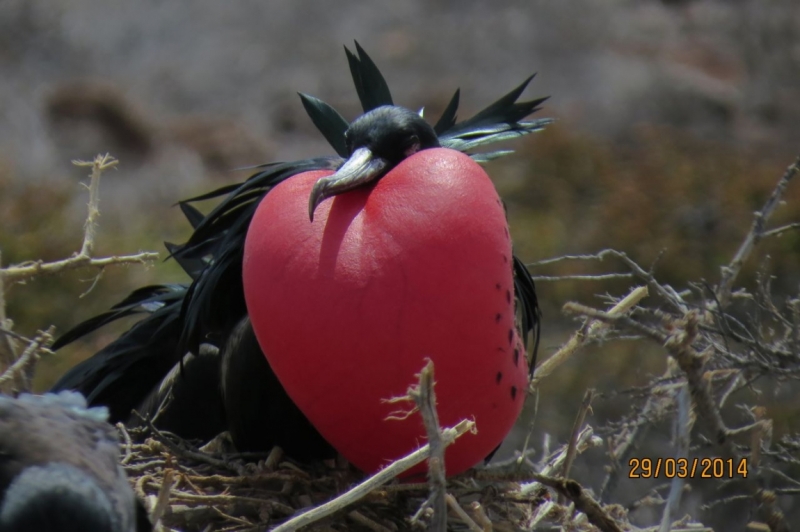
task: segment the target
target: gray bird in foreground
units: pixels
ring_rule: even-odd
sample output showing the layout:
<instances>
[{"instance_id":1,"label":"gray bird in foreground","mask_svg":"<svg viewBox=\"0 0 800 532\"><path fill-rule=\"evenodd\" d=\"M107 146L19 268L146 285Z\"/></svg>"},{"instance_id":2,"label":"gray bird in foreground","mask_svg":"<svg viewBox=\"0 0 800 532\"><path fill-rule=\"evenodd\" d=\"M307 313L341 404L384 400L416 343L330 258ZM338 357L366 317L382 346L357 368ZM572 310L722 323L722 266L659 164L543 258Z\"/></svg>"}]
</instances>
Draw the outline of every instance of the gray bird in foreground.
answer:
<instances>
[{"instance_id":1,"label":"gray bird in foreground","mask_svg":"<svg viewBox=\"0 0 800 532\"><path fill-rule=\"evenodd\" d=\"M136 498L119 463L119 445L115 429L107 423L108 412L106 408L88 408L84 397L75 391L39 396L24 394L17 399L0 395L0 532L101 532L145 532L151 529L146 513Z\"/></svg>"}]
</instances>

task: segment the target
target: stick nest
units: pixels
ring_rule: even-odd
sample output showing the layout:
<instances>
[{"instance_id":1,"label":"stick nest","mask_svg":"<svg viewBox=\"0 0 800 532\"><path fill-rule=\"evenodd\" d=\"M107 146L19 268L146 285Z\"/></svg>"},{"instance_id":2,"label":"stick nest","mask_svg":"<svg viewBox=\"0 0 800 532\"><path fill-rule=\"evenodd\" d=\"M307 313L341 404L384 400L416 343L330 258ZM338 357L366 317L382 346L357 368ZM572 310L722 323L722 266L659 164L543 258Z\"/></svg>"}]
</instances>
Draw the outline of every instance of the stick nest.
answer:
<instances>
[{"instance_id":1,"label":"stick nest","mask_svg":"<svg viewBox=\"0 0 800 532\"><path fill-rule=\"evenodd\" d=\"M227 442L225 433L201 449L172 434L148 428L126 430L120 426L125 441L122 462L139 497L143 500L158 530L193 531L237 531L270 529L307 510L335 498L353 486L365 481L364 475L345 464L324 463L313 466L299 466L283 457L279 447L267 455L221 453L217 450ZM526 457L520 455L515 459L448 479L449 530L529 530L542 521L570 522L576 530L597 530L582 513L577 513L573 502L556 503L546 487L532 480L539 477ZM427 508L429 483L402 483L396 480L371 491L360 500L342 502L340 511L313 523L305 530L351 530L396 531L428 528L433 512ZM604 512L618 522L621 530L628 529L625 512L620 506L605 506ZM568 449L563 448L553 453L546 471L563 463ZM583 449L592 444L591 428L583 432Z\"/></svg>"}]
</instances>

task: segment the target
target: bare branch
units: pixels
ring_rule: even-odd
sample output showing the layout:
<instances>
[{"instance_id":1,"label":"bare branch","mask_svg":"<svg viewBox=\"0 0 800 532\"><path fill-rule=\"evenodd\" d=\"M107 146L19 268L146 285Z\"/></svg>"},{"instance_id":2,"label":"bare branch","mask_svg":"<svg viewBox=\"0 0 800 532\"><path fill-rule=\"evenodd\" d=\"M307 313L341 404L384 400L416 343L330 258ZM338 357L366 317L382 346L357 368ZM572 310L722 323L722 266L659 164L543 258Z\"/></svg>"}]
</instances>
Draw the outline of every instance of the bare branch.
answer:
<instances>
[{"instance_id":1,"label":"bare branch","mask_svg":"<svg viewBox=\"0 0 800 532\"><path fill-rule=\"evenodd\" d=\"M15 282L22 282L41 275L50 275L86 267L101 269L111 265L132 264L146 264L159 258L159 252L141 252L136 254L104 257L105 258L93 258L77 254L65 259L49 262L39 260L11 266L2 271L5 279Z\"/></svg>"},{"instance_id":2,"label":"bare branch","mask_svg":"<svg viewBox=\"0 0 800 532\"><path fill-rule=\"evenodd\" d=\"M7 383L14 381L18 392L29 392L31 389L31 379L33 368L42 354L53 354L47 347L52 343L53 339L52 334L55 328L51 327L46 331L40 331L34 339L29 344L17 360L0 375L0 389L3 389Z\"/></svg>"},{"instance_id":3,"label":"bare branch","mask_svg":"<svg viewBox=\"0 0 800 532\"><path fill-rule=\"evenodd\" d=\"M545 475L551 475L556 473L557 471L562 470L567 458L568 446L562 446L551 456L546 465L542 468L541 473ZM595 436L592 428L588 426L579 433L575 447L578 453L584 452L588 448L595 447L602 444L600 439ZM521 485L520 494L526 495L534 492L541 488L542 484L537 481L528 483Z\"/></svg>"},{"instance_id":4,"label":"bare branch","mask_svg":"<svg viewBox=\"0 0 800 532\"><path fill-rule=\"evenodd\" d=\"M430 456L430 448L427 444L416 451L394 462L345 493L326 503L295 517L275 528L272 532L287 532L297 530L335 513L356 502L374 490L388 482L401 473L422 462ZM466 433L474 430L474 422L465 420L453 427L442 430L442 443L446 446L451 444L459 437Z\"/></svg>"},{"instance_id":5,"label":"bare branch","mask_svg":"<svg viewBox=\"0 0 800 532\"><path fill-rule=\"evenodd\" d=\"M590 522L604 532L622 532L622 528L582 487L579 483L573 480L558 478L532 473L531 476L538 482L553 489L562 496L566 497L574 503L576 509L582 512L586 515Z\"/></svg>"},{"instance_id":6,"label":"bare branch","mask_svg":"<svg viewBox=\"0 0 800 532\"><path fill-rule=\"evenodd\" d=\"M154 530L162 530L164 529L160 521L168 507L172 489L176 482L175 473L175 469L169 469L166 472L154 506L151 513L151 518Z\"/></svg>"},{"instance_id":7,"label":"bare branch","mask_svg":"<svg viewBox=\"0 0 800 532\"><path fill-rule=\"evenodd\" d=\"M562 476L569 479L570 469L577 453L578 436L583 425L587 414L591 408L591 404L594 397L594 390L590 389L585 392L581 406L574 422L565 460Z\"/></svg>"},{"instance_id":8,"label":"bare branch","mask_svg":"<svg viewBox=\"0 0 800 532\"><path fill-rule=\"evenodd\" d=\"M0 334L0 352L0 369L9 368L17 358L17 347L13 339L13 334L11 331L12 324L6 315L5 290L5 272L2 267L2 254L0 249ZM17 382L18 386L23 383Z\"/></svg>"},{"instance_id":9,"label":"bare branch","mask_svg":"<svg viewBox=\"0 0 800 532\"><path fill-rule=\"evenodd\" d=\"M99 206L99 188L100 178L103 172L118 165L118 161L112 157L108 154L96 156L94 160L90 162L77 160L73 161L73 165L81 167L91 167L92 169L90 176L88 212L85 224L85 230L83 243L79 255L88 257L92 255L95 237L97 230L97 219L100 215Z\"/></svg>"},{"instance_id":10,"label":"bare branch","mask_svg":"<svg viewBox=\"0 0 800 532\"><path fill-rule=\"evenodd\" d=\"M800 157L798 157L786 170L762 208L754 214L754 219L750 230L728 266L722 266L722 276L717 291L717 296L723 308L727 306L729 302L733 285L742 267L754 248L764 236L764 227L778 206L785 190L791 180L800 170Z\"/></svg>"},{"instance_id":11,"label":"bare branch","mask_svg":"<svg viewBox=\"0 0 800 532\"><path fill-rule=\"evenodd\" d=\"M592 321L577 332L553 355L542 363L536 370L528 392L533 392L540 380L548 375L573 355L589 339L602 333L607 325L600 321ZM649 293L646 287L638 287L633 290L607 313L612 316L620 315L628 311Z\"/></svg>"},{"instance_id":12,"label":"bare branch","mask_svg":"<svg viewBox=\"0 0 800 532\"><path fill-rule=\"evenodd\" d=\"M68 258L50 262L45 262L40 260L30 261L0 269L0 289L4 282L22 282L37 276L54 274L85 267L97 268L102 271L106 267L112 265L137 263L144 264L156 260L160 254L153 252L141 252L136 254L95 258L91 257L95 246L95 239L97 231L97 222L99 215L99 192L100 178L103 172L118 165L118 161L109 155L97 155L93 161L73 161L74 165L82 167L91 167L90 182L88 186L89 193L88 212L84 227L84 235L81 250Z\"/></svg>"},{"instance_id":13,"label":"bare branch","mask_svg":"<svg viewBox=\"0 0 800 532\"><path fill-rule=\"evenodd\" d=\"M432 521L429 528L430 532L445 532L447 528L447 511L445 469L445 456L436 406L436 398L434 388L434 366L432 360L428 359L426 365L419 374L419 384L408 388L408 396L413 400L420 412L426 431L430 453L428 461L428 478L430 489L429 503L434 512Z\"/></svg>"},{"instance_id":14,"label":"bare branch","mask_svg":"<svg viewBox=\"0 0 800 532\"><path fill-rule=\"evenodd\" d=\"M566 260L595 261L603 261L610 256L618 259L624 263L631 271L634 276L644 281L652 292L662 297L673 306L684 313L687 309L682 299L681 295L676 292L670 287L657 282L651 272L646 271L625 253L614 249L605 249L595 254L577 255L568 255L533 263L528 265L532 267L544 265Z\"/></svg>"},{"instance_id":15,"label":"bare branch","mask_svg":"<svg viewBox=\"0 0 800 532\"><path fill-rule=\"evenodd\" d=\"M461 506L455 497L448 493L445 496L447 506L454 511L459 518L467 527L472 532L482 532L485 530L477 524L466 512ZM429 529L433 531L433 528Z\"/></svg>"},{"instance_id":16,"label":"bare branch","mask_svg":"<svg viewBox=\"0 0 800 532\"><path fill-rule=\"evenodd\" d=\"M761 239L774 236L781 236L785 232L792 230L800 229L800 222L796 222L788 224L763 232Z\"/></svg>"},{"instance_id":17,"label":"bare branch","mask_svg":"<svg viewBox=\"0 0 800 532\"><path fill-rule=\"evenodd\" d=\"M577 281L602 281L624 279L629 279L633 277L633 273L611 273L609 274L585 275L572 275L550 276L531 276L535 282Z\"/></svg>"},{"instance_id":18,"label":"bare branch","mask_svg":"<svg viewBox=\"0 0 800 532\"><path fill-rule=\"evenodd\" d=\"M348 517L357 523L375 532L393 532L388 528L383 526L359 512L355 510L348 513Z\"/></svg>"},{"instance_id":19,"label":"bare branch","mask_svg":"<svg viewBox=\"0 0 800 532\"><path fill-rule=\"evenodd\" d=\"M137 254L99 258L92 257L97 229L97 219L99 215L99 185L102 172L117 165L116 159L107 154L97 156L92 162L72 161L78 166L87 166L93 168L90 177L88 212L84 228L83 242L80 251L65 259L49 262L38 260L3 267L0 260L0 373L0 388L9 391L8 387L3 385L14 379L14 387L18 392L30 389L30 379L33 365L44 351L38 343L34 351L26 350L21 356L24 360L17 360L18 345L14 341L22 338L12 331L12 322L6 317L5 290L10 283L18 283L43 275L49 275L85 267L99 268L101 274L105 267L116 264L137 263L145 264L158 258L158 253L150 252L141 252ZM29 348L37 342L29 343Z\"/></svg>"}]
</instances>

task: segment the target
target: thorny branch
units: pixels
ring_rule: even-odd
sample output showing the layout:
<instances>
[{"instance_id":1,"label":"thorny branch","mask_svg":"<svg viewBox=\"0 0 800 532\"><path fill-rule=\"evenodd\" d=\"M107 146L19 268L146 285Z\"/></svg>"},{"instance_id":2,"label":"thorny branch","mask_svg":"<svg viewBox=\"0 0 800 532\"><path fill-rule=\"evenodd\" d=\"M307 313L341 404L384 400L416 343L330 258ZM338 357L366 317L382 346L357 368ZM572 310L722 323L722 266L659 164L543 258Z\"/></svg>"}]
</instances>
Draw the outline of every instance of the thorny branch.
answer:
<instances>
[{"instance_id":1,"label":"thorny branch","mask_svg":"<svg viewBox=\"0 0 800 532\"><path fill-rule=\"evenodd\" d=\"M56 261L46 262L39 260L26 262L16 265L12 265L0 270L0 274L5 282L21 282L37 276L54 274L84 267L90 267L102 270L106 267L112 265L136 263L143 264L156 260L160 254L153 252L143 252L135 254L96 258L92 256L94 250L99 212L99 190L100 178L103 172L116 166L118 161L109 155L97 155L93 161L73 161L74 165L81 167L90 167L92 170L90 175L88 212L84 227L84 235L81 250L68 258Z\"/></svg>"},{"instance_id":2,"label":"thorny branch","mask_svg":"<svg viewBox=\"0 0 800 532\"><path fill-rule=\"evenodd\" d=\"M658 281L654 273L643 268L624 253L609 248L595 254L564 256L535 264L544 265L564 260L601 261L610 257L621 261L637 279L643 281L653 298L640 305L638 300L621 312L616 312L622 300L611 299L612 310L606 312L575 303L565 304L564 310L585 320L580 330L552 357L536 370L537 378L547 375L562 357L570 356L602 332L606 338L623 337L648 339L663 347L672 361L663 377L654 379L628 418L605 429L609 436L608 454L612 465L600 492L607 501L618 480L622 464L640 444L649 428L664 419L672 412L678 412L675 458L709 450L718 456L749 461L749 475L727 482L752 504L762 522L751 525L775 531L788 530L788 525L777 504L776 493L787 495L796 490L797 481L788 474L800 464L800 446L784 446L777 452L766 448L771 432L771 422L764 407L751 408L754 422L736 427L727 425L724 407L739 391L762 380L800 380L800 296L789 297L782 309L771 292L768 274L757 275L755 291L733 288L742 266L762 239L800 227L798 222L768 230L765 225L778 206L789 182L800 170L800 157L785 172L761 210L755 214L752 226L729 265L724 267L718 287L714 290L705 282L691 284L680 292ZM660 530L668 531L677 512L683 485L692 479L672 483L662 516ZM690 412L697 417L695 444L691 447ZM762 489L764 484L774 486L777 481L779 486L770 491ZM736 500L734 496L726 496L725 501Z\"/></svg>"},{"instance_id":3,"label":"thorny branch","mask_svg":"<svg viewBox=\"0 0 800 532\"><path fill-rule=\"evenodd\" d=\"M108 154L96 156L93 161L72 161L77 166L91 168L90 182L87 187L89 192L88 212L84 227L84 234L81 250L68 258L49 262L36 260L3 267L0 259L0 373L0 391L11 392L30 391L30 382L19 369L22 365L29 374L40 355L51 353L39 339L26 339L12 331L12 322L7 317L5 311L5 291L11 283L23 282L36 277L55 274L79 268L90 267L101 271L111 265L136 263L145 264L157 259L160 254L153 252L141 252L136 254L96 258L92 256L94 250L99 216L99 188L101 175L107 170L116 166L118 161ZM15 339L21 339L28 344L18 361L17 353L19 349Z\"/></svg>"},{"instance_id":4,"label":"thorny branch","mask_svg":"<svg viewBox=\"0 0 800 532\"><path fill-rule=\"evenodd\" d=\"M408 389L408 395L415 403L423 419L430 450L428 462L428 479L430 487L429 507L433 510L433 519L428 530L432 532L445 532L447 528L447 508L445 470L445 450L442 440L436 405L436 397L434 389L434 364L429 358L427 363L419 375L419 384Z\"/></svg>"}]
</instances>

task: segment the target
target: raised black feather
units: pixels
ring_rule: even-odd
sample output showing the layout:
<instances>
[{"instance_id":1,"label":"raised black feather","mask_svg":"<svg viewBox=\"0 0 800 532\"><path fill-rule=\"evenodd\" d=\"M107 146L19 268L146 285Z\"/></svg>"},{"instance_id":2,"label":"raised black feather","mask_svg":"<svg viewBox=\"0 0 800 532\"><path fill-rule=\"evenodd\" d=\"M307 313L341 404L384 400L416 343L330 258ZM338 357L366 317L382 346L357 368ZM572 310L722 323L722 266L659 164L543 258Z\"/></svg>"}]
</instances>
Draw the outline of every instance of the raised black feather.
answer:
<instances>
[{"instance_id":1,"label":"raised black feather","mask_svg":"<svg viewBox=\"0 0 800 532\"><path fill-rule=\"evenodd\" d=\"M339 156L344 157L349 156L345 140L345 133L349 125L348 123L333 107L319 99L302 93L298 93L302 103L307 113L316 127L323 135Z\"/></svg>"},{"instance_id":2,"label":"raised black feather","mask_svg":"<svg viewBox=\"0 0 800 532\"><path fill-rule=\"evenodd\" d=\"M443 146L465 152L481 146L525 135L542 129L553 121L550 119L540 119L528 121L522 119L539 110L539 106L548 98L541 98L524 102L516 102L535 75L532 75L517 87L472 117L445 130L438 132L440 141ZM506 150L473 155L480 163L514 152Z\"/></svg>"},{"instance_id":3,"label":"raised black feather","mask_svg":"<svg viewBox=\"0 0 800 532\"><path fill-rule=\"evenodd\" d=\"M357 55L353 54L346 46L345 51L356 90L363 109L365 113L371 110L384 105L393 105L391 94L385 79L375 64L359 44L355 42L356 51Z\"/></svg>"},{"instance_id":4,"label":"raised black feather","mask_svg":"<svg viewBox=\"0 0 800 532\"><path fill-rule=\"evenodd\" d=\"M442 132L440 136L445 138L463 131L478 129L490 125L498 123L516 123L538 110L538 106L548 98L541 98L527 102L516 102L535 75L535 73L526 79L518 86L472 117Z\"/></svg>"},{"instance_id":5,"label":"raised black feather","mask_svg":"<svg viewBox=\"0 0 800 532\"><path fill-rule=\"evenodd\" d=\"M457 124L457 112L460 99L460 90L456 91L434 128L442 146L464 152L489 144L511 139L541 130L554 120L545 118L527 121L522 119L539 110L546 97L522 102L517 101L535 75L530 76L514 89L472 117ZM364 113L382 105L393 105L391 95L385 80L372 60L356 41L357 56L345 48L354 84ZM339 155L346 156L343 123L347 123L334 108L317 98L301 94L301 99L312 120L329 143ZM470 154L473 159L480 163L485 163L514 152L510 150L499 150L491 152Z\"/></svg>"},{"instance_id":6,"label":"raised black feather","mask_svg":"<svg viewBox=\"0 0 800 532\"><path fill-rule=\"evenodd\" d=\"M457 89L441 116L435 125L434 130L438 136L454 127L457 120L457 114L460 98L460 89Z\"/></svg>"},{"instance_id":7,"label":"raised black feather","mask_svg":"<svg viewBox=\"0 0 800 532\"><path fill-rule=\"evenodd\" d=\"M179 203L180 208L182 212L185 216L189 222L193 229L196 229L202 222L205 217L200 211L190 204L184 201Z\"/></svg>"}]
</instances>

